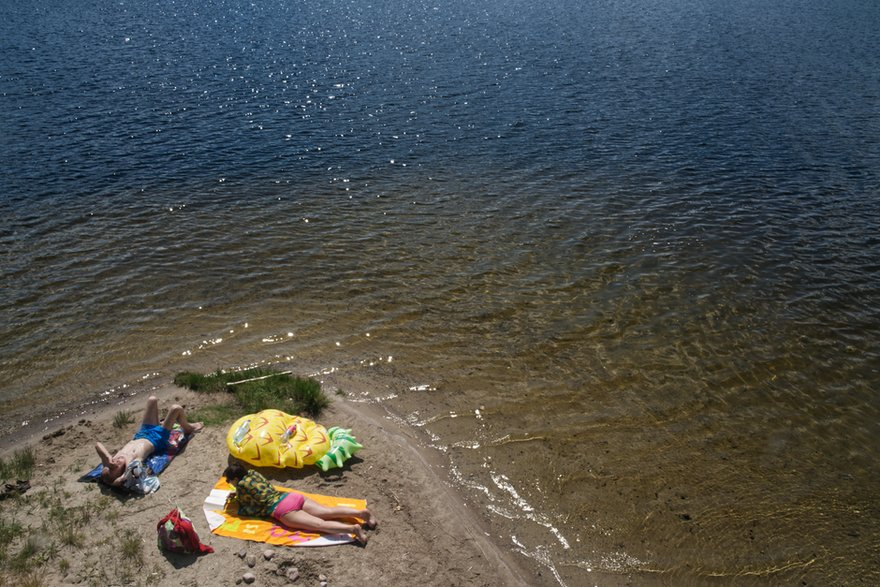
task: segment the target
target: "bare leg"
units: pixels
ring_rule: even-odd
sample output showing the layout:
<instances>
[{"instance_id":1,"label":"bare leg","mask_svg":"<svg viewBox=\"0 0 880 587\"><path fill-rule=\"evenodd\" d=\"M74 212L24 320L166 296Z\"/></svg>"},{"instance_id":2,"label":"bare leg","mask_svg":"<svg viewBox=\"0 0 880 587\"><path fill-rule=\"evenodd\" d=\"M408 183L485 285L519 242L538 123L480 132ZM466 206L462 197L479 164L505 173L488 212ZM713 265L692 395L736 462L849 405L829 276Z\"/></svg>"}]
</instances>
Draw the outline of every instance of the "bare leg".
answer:
<instances>
[{"instance_id":1,"label":"bare leg","mask_svg":"<svg viewBox=\"0 0 880 587\"><path fill-rule=\"evenodd\" d=\"M159 425L159 420L158 399L154 396L150 396L147 401L142 423L145 425Z\"/></svg>"},{"instance_id":2,"label":"bare leg","mask_svg":"<svg viewBox=\"0 0 880 587\"><path fill-rule=\"evenodd\" d=\"M186 418L183 407L178 404L173 404L169 410L163 423L163 427L170 430L172 429L175 423L179 424L185 434L189 434L200 431L204 425L200 422L190 423Z\"/></svg>"},{"instance_id":3,"label":"bare leg","mask_svg":"<svg viewBox=\"0 0 880 587\"><path fill-rule=\"evenodd\" d=\"M367 528L374 529L378 526L378 521L369 509L358 510L353 508L341 506L331 507L324 506L309 498L305 498L303 505L303 510L315 517L326 520L330 520L353 517L365 520Z\"/></svg>"},{"instance_id":4,"label":"bare leg","mask_svg":"<svg viewBox=\"0 0 880 587\"><path fill-rule=\"evenodd\" d=\"M354 534L357 540L362 544L366 545L368 538L360 524L348 524L332 520L325 520L315 516L303 510L296 510L287 513L281 517L281 523L290 528L321 533L341 533Z\"/></svg>"}]
</instances>

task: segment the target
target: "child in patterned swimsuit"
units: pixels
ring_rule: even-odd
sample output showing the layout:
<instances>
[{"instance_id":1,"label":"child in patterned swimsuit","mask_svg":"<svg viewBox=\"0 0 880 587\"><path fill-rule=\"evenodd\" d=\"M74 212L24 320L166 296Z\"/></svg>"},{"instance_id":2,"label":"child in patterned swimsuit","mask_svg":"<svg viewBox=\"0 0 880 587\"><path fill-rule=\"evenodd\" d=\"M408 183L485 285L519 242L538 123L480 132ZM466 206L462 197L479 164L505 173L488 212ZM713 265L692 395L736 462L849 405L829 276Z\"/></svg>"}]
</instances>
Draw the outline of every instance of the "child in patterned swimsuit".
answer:
<instances>
[{"instance_id":1,"label":"child in patterned swimsuit","mask_svg":"<svg viewBox=\"0 0 880 587\"><path fill-rule=\"evenodd\" d=\"M95 447L102 464L101 479L107 484L119 487L125 483L127 472L133 462L142 461L155 452L160 452L167 449L170 433L175 424L179 424L185 435L197 432L203 428L203 424L199 422L191 423L187 421L182 406L175 404L171 406L164 421L160 424L157 398L151 395L148 399L141 427L129 442L111 457L109 452L101 442L96 442Z\"/></svg>"},{"instance_id":2,"label":"child in patterned swimsuit","mask_svg":"<svg viewBox=\"0 0 880 587\"><path fill-rule=\"evenodd\" d=\"M345 506L326 507L300 494L291 492L281 492L275 489L264 476L255 470L247 471L240 464L232 464L227 467L224 473L225 479L237 489L230 497L238 502L240 515L259 517L272 517L288 528L292 528L321 533L342 533L353 534L361 544L366 545L368 538L360 524L349 524L337 520L344 518L356 517L365 520L367 529L375 529L378 525L376 518L369 509L358 510Z\"/></svg>"}]
</instances>

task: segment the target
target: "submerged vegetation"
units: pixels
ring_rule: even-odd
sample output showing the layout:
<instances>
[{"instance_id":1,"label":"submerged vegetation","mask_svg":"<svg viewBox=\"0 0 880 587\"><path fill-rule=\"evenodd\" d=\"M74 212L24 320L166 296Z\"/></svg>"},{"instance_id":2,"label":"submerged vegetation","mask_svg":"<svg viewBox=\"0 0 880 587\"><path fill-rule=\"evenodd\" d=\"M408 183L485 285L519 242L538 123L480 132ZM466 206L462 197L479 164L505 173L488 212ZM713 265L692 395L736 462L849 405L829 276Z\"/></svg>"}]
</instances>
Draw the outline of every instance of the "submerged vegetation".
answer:
<instances>
[{"instance_id":1,"label":"submerged vegetation","mask_svg":"<svg viewBox=\"0 0 880 587\"><path fill-rule=\"evenodd\" d=\"M177 374L174 379L175 384L200 392L208 393L229 392L233 394L238 408L246 414L272 408L294 414L303 414L315 418L329 405L330 400L321 388L320 383L312 378L301 378L285 372L262 368L255 368L246 370L233 372L218 371L209 375L184 372Z\"/></svg>"}]
</instances>

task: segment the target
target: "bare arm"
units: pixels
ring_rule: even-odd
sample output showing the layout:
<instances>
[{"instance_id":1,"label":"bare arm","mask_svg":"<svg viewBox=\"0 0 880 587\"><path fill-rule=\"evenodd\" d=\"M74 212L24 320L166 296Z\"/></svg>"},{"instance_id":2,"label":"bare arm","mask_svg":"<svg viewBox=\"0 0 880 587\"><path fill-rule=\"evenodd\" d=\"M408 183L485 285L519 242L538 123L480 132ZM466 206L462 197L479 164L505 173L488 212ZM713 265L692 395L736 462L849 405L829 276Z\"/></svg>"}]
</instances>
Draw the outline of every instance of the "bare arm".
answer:
<instances>
[{"instance_id":1,"label":"bare arm","mask_svg":"<svg viewBox=\"0 0 880 587\"><path fill-rule=\"evenodd\" d=\"M111 457L109 452L103 444L100 441L95 443L95 448L101 460L102 466L109 467L111 463Z\"/></svg>"},{"instance_id":2,"label":"bare arm","mask_svg":"<svg viewBox=\"0 0 880 587\"><path fill-rule=\"evenodd\" d=\"M114 479L111 478L112 473L111 472L112 465L114 464L109 452L101 442L96 442L95 448L101 460L103 466L101 476L105 483L115 486L121 486L123 482L125 474L125 467L123 467L120 475Z\"/></svg>"}]
</instances>

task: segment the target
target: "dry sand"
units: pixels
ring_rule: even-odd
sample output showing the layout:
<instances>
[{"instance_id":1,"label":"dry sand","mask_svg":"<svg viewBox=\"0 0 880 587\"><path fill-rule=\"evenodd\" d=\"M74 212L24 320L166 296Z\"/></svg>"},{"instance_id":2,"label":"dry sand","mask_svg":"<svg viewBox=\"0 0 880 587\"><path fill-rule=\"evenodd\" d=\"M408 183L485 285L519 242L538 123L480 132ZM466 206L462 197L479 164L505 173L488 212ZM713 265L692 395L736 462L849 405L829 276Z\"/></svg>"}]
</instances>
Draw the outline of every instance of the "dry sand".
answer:
<instances>
[{"instance_id":1,"label":"dry sand","mask_svg":"<svg viewBox=\"0 0 880 587\"><path fill-rule=\"evenodd\" d=\"M479 520L445 480L445 472L406 430L399 427L379 407L336 398L319 419L321 423L349 428L365 448L343 467L323 474L315 467L297 470L262 469L276 483L310 492L366 499L381 523L365 548L353 544L329 547L281 547L211 535L201 509L203 501L230 459L225 445L226 425L208 427L197 435L161 475L161 488L152 496L124 498L96 484L79 482L78 477L98 463L93 442L101 439L113 452L130 439L140 420L144 395L64 426L32 443L37 459L30 490L23 497L2 501L2 515L30 528L39 528L49 517L46 495L60 496L67 507L88 505L95 510L85 528L82 546L63 545L35 574L38 584L57 585L235 585L247 571L257 576L254 585L319 585L323 574L330 586L400 586L423 585L511 586L537 583L512 553L497 545L484 530ZM178 506L191 518L202 541L214 547L216 552L198 557L164 554L156 546L156 523L174 506ZM226 398L193 392L169 385L151 392L159 397L161 414L175 401L189 410ZM141 542L142 566L120 553L124 538L138 537ZM113 416L123 407L135 412L136 422L121 429L112 426ZM276 573L278 560L298 568L301 577L294 583ZM258 563L251 569L239 555L243 550L256 556ZM261 554L268 549L276 553L273 561L266 561Z\"/></svg>"}]
</instances>

